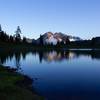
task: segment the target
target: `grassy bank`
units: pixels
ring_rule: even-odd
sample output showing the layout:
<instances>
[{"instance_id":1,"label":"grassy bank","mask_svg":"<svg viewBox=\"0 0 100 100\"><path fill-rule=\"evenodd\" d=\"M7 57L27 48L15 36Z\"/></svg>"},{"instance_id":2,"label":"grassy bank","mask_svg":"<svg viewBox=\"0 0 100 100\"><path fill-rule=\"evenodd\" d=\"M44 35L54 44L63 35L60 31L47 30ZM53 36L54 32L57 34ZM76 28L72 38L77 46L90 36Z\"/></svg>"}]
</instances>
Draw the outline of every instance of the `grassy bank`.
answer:
<instances>
[{"instance_id":1,"label":"grassy bank","mask_svg":"<svg viewBox=\"0 0 100 100\"><path fill-rule=\"evenodd\" d=\"M43 100L43 98L36 95L32 90L32 79L31 79L26 76L24 76L16 72L15 73L15 69L9 69L9 67L4 67L0 65L0 100Z\"/></svg>"}]
</instances>

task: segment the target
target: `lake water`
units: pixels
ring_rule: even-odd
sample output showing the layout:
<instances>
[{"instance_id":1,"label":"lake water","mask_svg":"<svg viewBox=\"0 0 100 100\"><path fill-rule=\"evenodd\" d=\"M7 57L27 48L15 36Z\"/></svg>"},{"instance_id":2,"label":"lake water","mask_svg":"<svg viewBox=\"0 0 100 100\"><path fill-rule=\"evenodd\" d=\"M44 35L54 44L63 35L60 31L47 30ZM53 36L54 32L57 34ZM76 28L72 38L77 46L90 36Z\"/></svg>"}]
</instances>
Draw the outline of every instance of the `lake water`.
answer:
<instances>
[{"instance_id":1,"label":"lake water","mask_svg":"<svg viewBox=\"0 0 100 100\"><path fill-rule=\"evenodd\" d=\"M14 52L16 53L10 52L0 52L0 63L4 65L11 66L18 69L19 72L25 74L34 79L33 85L36 92L40 95L46 98L44 99L47 100L100 100L100 52L99 50L93 51L95 50L70 50L68 51L48 51L42 52L44 51L23 52Z\"/></svg>"}]
</instances>

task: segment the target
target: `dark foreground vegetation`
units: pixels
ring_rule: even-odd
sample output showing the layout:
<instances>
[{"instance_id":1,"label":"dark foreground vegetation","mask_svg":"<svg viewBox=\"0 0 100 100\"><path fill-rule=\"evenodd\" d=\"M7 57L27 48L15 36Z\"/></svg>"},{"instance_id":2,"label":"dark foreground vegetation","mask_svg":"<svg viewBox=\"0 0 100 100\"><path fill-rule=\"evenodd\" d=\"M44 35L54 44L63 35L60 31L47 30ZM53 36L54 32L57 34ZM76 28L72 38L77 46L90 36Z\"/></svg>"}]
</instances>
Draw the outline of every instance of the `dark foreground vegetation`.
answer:
<instances>
[{"instance_id":1,"label":"dark foreground vegetation","mask_svg":"<svg viewBox=\"0 0 100 100\"><path fill-rule=\"evenodd\" d=\"M82 41L70 42L69 44L65 45L65 44L51 45L36 45L28 43L14 43L4 42L0 41L0 50L8 50L9 51L10 50L14 52L17 51L33 51L34 50L39 51L44 50L44 51L48 50L46 51L53 50L61 50L76 49L100 49L100 42L99 42L96 40L95 42L91 40L86 40Z\"/></svg>"},{"instance_id":2,"label":"dark foreground vegetation","mask_svg":"<svg viewBox=\"0 0 100 100\"><path fill-rule=\"evenodd\" d=\"M37 96L33 91L32 86L32 82L33 80L24 75L22 75L16 72L16 69L10 69L9 67L5 67L1 65L0 66L0 100L43 100L42 97Z\"/></svg>"}]
</instances>

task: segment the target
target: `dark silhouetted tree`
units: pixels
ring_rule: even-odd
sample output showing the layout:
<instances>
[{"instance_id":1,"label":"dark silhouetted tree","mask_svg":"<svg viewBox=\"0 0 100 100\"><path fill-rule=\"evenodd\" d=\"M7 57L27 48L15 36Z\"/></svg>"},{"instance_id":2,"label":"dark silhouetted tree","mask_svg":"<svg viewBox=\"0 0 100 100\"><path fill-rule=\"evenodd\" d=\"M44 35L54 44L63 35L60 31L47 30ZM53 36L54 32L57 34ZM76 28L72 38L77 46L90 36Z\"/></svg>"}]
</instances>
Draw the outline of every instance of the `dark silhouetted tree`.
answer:
<instances>
[{"instance_id":1,"label":"dark silhouetted tree","mask_svg":"<svg viewBox=\"0 0 100 100\"><path fill-rule=\"evenodd\" d=\"M21 38L20 34L16 34L18 35L15 37L15 42L17 43L21 42Z\"/></svg>"},{"instance_id":2,"label":"dark silhouetted tree","mask_svg":"<svg viewBox=\"0 0 100 100\"><path fill-rule=\"evenodd\" d=\"M2 28L0 23L0 32L2 32Z\"/></svg>"},{"instance_id":3,"label":"dark silhouetted tree","mask_svg":"<svg viewBox=\"0 0 100 100\"><path fill-rule=\"evenodd\" d=\"M14 41L14 39L12 35L11 36L10 34L9 41L13 43Z\"/></svg>"},{"instance_id":4,"label":"dark silhouetted tree","mask_svg":"<svg viewBox=\"0 0 100 100\"><path fill-rule=\"evenodd\" d=\"M16 31L14 32L17 33L13 36L15 37L15 42L17 43L21 42L21 35L20 37L21 31L20 26L18 26Z\"/></svg>"},{"instance_id":5,"label":"dark silhouetted tree","mask_svg":"<svg viewBox=\"0 0 100 100\"><path fill-rule=\"evenodd\" d=\"M66 40L66 43L64 44L69 45L70 43L70 41L68 37Z\"/></svg>"},{"instance_id":6,"label":"dark silhouetted tree","mask_svg":"<svg viewBox=\"0 0 100 100\"><path fill-rule=\"evenodd\" d=\"M44 36L40 35L40 45L41 45L45 44L43 42L43 37Z\"/></svg>"},{"instance_id":7,"label":"dark silhouetted tree","mask_svg":"<svg viewBox=\"0 0 100 100\"><path fill-rule=\"evenodd\" d=\"M0 41L7 42L9 41L9 35L8 35L2 31L0 33Z\"/></svg>"},{"instance_id":8,"label":"dark silhouetted tree","mask_svg":"<svg viewBox=\"0 0 100 100\"><path fill-rule=\"evenodd\" d=\"M23 37L23 41L22 39L23 43L27 43L26 37Z\"/></svg>"}]
</instances>

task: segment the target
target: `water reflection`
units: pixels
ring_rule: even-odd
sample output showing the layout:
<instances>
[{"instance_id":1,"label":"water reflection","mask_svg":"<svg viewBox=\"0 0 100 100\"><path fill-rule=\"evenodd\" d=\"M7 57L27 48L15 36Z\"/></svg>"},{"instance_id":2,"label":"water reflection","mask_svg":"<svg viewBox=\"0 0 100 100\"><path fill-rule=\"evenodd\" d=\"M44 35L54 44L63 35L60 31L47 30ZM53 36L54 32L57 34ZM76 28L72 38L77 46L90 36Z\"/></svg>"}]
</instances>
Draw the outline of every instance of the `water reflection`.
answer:
<instances>
[{"instance_id":1,"label":"water reflection","mask_svg":"<svg viewBox=\"0 0 100 100\"><path fill-rule=\"evenodd\" d=\"M33 55L34 55L38 54L39 60L39 61L41 64L43 60L47 62L60 62L64 60L69 60L80 57L81 56L88 56L92 58L90 59L98 59L99 61L100 57L100 51L98 50L91 50L87 51L83 50L69 50L65 51L26 51L28 52L24 51L15 51L17 52L9 51L0 51L0 64L3 64L7 62L7 60L11 60L10 61L14 58L15 58L15 65L17 69L20 69L21 67L20 61L22 57L23 60L25 60L27 55L31 53Z\"/></svg>"},{"instance_id":2,"label":"water reflection","mask_svg":"<svg viewBox=\"0 0 100 100\"><path fill-rule=\"evenodd\" d=\"M23 60L27 59L26 58L26 54L27 56L28 52L24 52L16 51L17 52L9 51L0 51L0 63L1 65L6 63L8 60L12 61L13 60L15 63L16 68L19 70L21 69L21 65L20 62L22 56ZM15 59L14 61L13 59L14 57Z\"/></svg>"},{"instance_id":3,"label":"water reflection","mask_svg":"<svg viewBox=\"0 0 100 100\"><path fill-rule=\"evenodd\" d=\"M100 57L100 51L98 50L90 50L92 51L88 50L90 51L80 50L82 51L78 50L73 51L75 50L68 50L66 51L52 51L46 52L48 51L44 52L42 51L38 52L40 62L41 64L43 60L47 61L48 62L53 62L51 61L57 62L58 61L59 62L65 60L70 60L75 58L79 58L78 57L83 55L84 56L90 56L92 60L93 59L98 59L99 61Z\"/></svg>"},{"instance_id":4,"label":"water reflection","mask_svg":"<svg viewBox=\"0 0 100 100\"><path fill-rule=\"evenodd\" d=\"M42 59L43 59L48 62L53 62L51 61L57 62L58 61L59 62L64 60L75 59L73 58L78 57L76 54L70 51L62 51L60 52L54 51L50 52L45 52L43 55Z\"/></svg>"}]
</instances>

